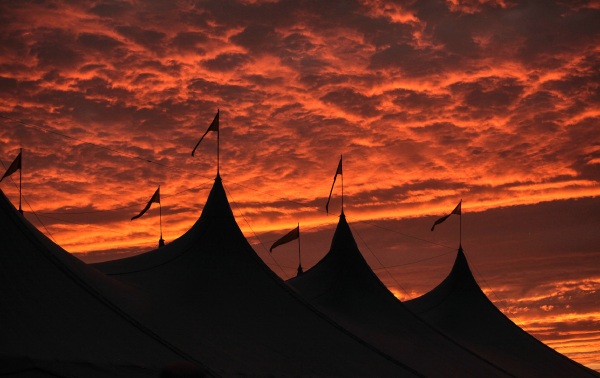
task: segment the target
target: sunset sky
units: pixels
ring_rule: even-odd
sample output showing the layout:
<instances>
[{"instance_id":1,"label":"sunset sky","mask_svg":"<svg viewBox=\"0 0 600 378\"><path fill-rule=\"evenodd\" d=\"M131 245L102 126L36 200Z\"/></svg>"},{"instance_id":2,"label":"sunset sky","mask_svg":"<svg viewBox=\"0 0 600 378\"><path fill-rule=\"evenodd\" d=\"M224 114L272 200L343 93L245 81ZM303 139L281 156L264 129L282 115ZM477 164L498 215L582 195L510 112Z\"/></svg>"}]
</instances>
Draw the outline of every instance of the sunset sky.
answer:
<instances>
[{"instance_id":1,"label":"sunset sky","mask_svg":"<svg viewBox=\"0 0 600 378\"><path fill-rule=\"evenodd\" d=\"M427 0L421 1L170 0L69 2L57 1L0 1L0 169L4 171L23 147L23 207L29 220L61 246L89 262L154 249L159 235L158 204L140 219L130 222L161 185L164 240L168 242L185 232L199 216L216 174L216 133L209 133L192 158L192 150L220 108L221 176L238 223L263 260L284 279L293 276L297 263L297 244L282 245L269 256L269 244L300 222L304 268L309 268L326 254L341 207L341 179L336 182L328 216L324 208L340 154L344 155L344 209L359 246L372 268L400 299L410 299L432 289L449 273L458 243L459 216L453 216L430 232L431 224L463 199L462 242L476 278L490 299L515 322L562 353L600 371L600 1ZM0 187L15 205L19 204L18 173L0 183Z\"/></svg>"}]
</instances>

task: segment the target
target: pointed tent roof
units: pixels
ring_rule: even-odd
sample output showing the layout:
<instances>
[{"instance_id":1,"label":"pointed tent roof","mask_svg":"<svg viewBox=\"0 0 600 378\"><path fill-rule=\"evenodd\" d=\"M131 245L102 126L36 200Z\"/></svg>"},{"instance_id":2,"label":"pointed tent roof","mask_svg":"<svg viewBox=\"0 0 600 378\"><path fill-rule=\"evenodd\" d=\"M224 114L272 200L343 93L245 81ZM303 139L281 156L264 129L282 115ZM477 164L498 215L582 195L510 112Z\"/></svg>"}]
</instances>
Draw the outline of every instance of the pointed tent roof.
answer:
<instances>
[{"instance_id":1,"label":"pointed tent roof","mask_svg":"<svg viewBox=\"0 0 600 378\"><path fill-rule=\"evenodd\" d=\"M219 176L218 175L200 217L188 232L164 247L138 256L97 264L97 268L145 291L156 300L144 313L138 313L141 319L162 334L168 335L222 374L276 375L379 376L413 376L418 374L354 336L323 315L296 294L264 264L251 247L236 223Z\"/></svg>"},{"instance_id":2,"label":"pointed tent roof","mask_svg":"<svg viewBox=\"0 0 600 378\"><path fill-rule=\"evenodd\" d=\"M101 274L64 251L35 228L19 213L0 189L0 235L2 242L0 258L0 357L3 366L11 366L17 371L24 369L44 371L61 374L95 377L128 377L155 375L163 367L174 361L187 359L186 355L139 323L106 296L128 291L123 285Z\"/></svg>"},{"instance_id":3,"label":"pointed tent roof","mask_svg":"<svg viewBox=\"0 0 600 378\"><path fill-rule=\"evenodd\" d=\"M406 302L407 307L446 334L497 364L501 365L518 376L537 377L578 377L597 376L599 375L547 346L520 328L504 315L484 294L474 278L461 246L458 251L454 265L448 277L434 289L420 297Z\"/></svg>"},{"instance_id":4,"label":"pointed tent roof","mask_svg":"<svg viewBox=\"0 0 600 378\"><path fill-rule=\"evenodd\" d=\"M358 248L344 214L342 213L333 238L330 250L322 260L303 274L287 281L296 290L341 324L356 334L427 376L445 376L451 371L454 375L469 376L508 376L508 374L455 343L428 325L412 313L388 290L371 269L364 259Z\"/></svg>"}]
</instances>

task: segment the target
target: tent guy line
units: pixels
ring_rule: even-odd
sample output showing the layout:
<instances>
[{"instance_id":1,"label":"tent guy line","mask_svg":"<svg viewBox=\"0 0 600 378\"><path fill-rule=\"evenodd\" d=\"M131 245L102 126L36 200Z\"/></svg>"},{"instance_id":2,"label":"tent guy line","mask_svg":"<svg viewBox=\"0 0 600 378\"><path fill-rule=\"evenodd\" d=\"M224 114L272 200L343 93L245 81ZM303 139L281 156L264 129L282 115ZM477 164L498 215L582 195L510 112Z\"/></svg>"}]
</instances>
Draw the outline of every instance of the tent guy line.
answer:
<instances>
[{"instance_id":1,"label":"tent guy line","mask_svg":"<svg viewBox=\"0 0 600 378\"><path fill-rule=\"evenodd\" d=\"M255 239L257 239L265 251L268 251L267 247L265 246L254 231L246 217L245 217L238 204L234 199L231 193L227 188L228 187L223 186L224 189L231 199L231 203L233 203L244 220L250 229ZM290 278L286 271L283 268L279 263L272 255L273 254L269 253L268 254L272 259L276 265L281 271L284 276L288 279Z\"/></svg>"},{"instance_id":2,"label":"tent guy line","mask_svg":"<svg viewBox=\"0 0 600 378\"><path fill-rule=\"evenodd\" d=\"M396 279L387 268L376 255L362 237L362 236L355 227L351 227L352 232L357 235L359 239L360 239L367 249L376 260L381 267L380 269L383 269L388 275L397 285L406 295L410 297L409 293L406 290Z\"/></svg>"},{"instance_id":3,"label":"tent guy line","mask_svg":"<svg viewBox=\"0 0 600 378\"><path fill-rule=\"evenodd\" d=\"M29 208L31 212L42 226L49 236L55 243L57 241L56 240L53 235L42 221L38 215L30 204L25 196L21 194L20 196L22 200ZM9 176L10 182L12 182L14 186L18 188L17 184L12 177L13 176ZM0 163L2 166L4 171L5 169L6 171L6 167L3 161L0 158Z\"/></svg>"}]
</instances>

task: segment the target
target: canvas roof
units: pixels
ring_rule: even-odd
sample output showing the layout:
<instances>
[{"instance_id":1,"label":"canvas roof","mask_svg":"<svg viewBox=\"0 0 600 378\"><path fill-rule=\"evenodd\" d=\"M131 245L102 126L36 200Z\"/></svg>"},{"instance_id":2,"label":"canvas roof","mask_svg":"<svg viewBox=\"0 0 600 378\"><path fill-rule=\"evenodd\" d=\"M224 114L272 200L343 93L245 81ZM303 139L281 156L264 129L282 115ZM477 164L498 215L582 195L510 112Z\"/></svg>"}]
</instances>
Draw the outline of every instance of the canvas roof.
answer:
<instances>
[{"instance_id":1,"label":"canvas roof","mask_svg":"<svg viewBox=\"0 0 600 378\"><path fill-rule=\"evenodd\" d=\"M134 257L97 264L97 268L148 293L154 300L150 307L137 312L139 319L162 335L167 335L172 340L222 374L289 376L413 376L420 375L345 330L338 324L329 319L300 297L269 269L251 247L236 223L219 176L218 175L200 217L189 231L164 247Z\"/></svg>"},{"instance_id":2,"label":"canvas roof","mask_svg":"<svg viewBox=\"0 0 600 378\"><path fill-rule=\"evenodd\" d=\"M371 269L360 252L345 217L342 213L333 238L330 250L322 260L306 272L287 281L292 287L338 322L362 338L428 376L508 376L505 371L465 349L434 329L412 313L388 290Z\"/></svg>"},{"instance_id":3,"label":"canvas roof","mask_svg":"<svg viewBox=\"0 0 600 378\"><path fill-rule=\"evenodd\" d=\"M0 357L3 367L15 366L14 376L20 369L26 371L51 371L58 376L115 377L137 377L156 376L161 368L174 361L190 359L187 355L141 324L112 300L125 295L129 298L136 298L135 293L117 281L109 278L75 258L47 238L26 220L0 190L0 237L2 241L0 249Z\"/></svg>"},{"instance_id":4,"label":"canvas roof","mask_svg":"<svg viewBox=\"0 0 600 378\"><path fill-rule=\"evenodd\" d=\"M504 367L518 376L537 377L583 377L600 376L598 374L550 348L520 328L502 313L484 294L474 278L462 249L460 247L453 267L447 278L434 289L420 297L406 302L407 307L427 321L454 339L495 363Z\"/></svg>"}]
</instances>

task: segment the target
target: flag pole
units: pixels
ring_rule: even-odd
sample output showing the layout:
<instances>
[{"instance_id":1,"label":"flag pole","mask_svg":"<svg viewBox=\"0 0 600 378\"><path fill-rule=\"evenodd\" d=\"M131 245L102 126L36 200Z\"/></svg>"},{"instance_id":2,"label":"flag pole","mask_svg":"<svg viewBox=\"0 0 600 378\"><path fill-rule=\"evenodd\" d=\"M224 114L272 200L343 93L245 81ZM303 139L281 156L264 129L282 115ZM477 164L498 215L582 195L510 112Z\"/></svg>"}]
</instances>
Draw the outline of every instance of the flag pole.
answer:
<instances>
[{"instance_id":1,"label":"flag pole","mask_svg":"<svg viewBox=\"0 0 600 378\"><path fill-rule=\"evenodd\" d=\"M20 148L21 163L21 167L19 170L19 207L18 211L22 214L23 214L22 207L22 148Z\"/></svg>"},{"instance_id":2,"label":"flag pole","mask_svg":"<svg viewBox=\"0 0 600 378\"><path fill-rule=\"evenodd\" d=\"M164 242L162 232L162 208L161 201L159 201L159 218L160 236L158 246L159 248L164 246ZM160 190L160 184L158 189Z\"/></svg>"},{"instance_id":3,"label":"flag pole","mask_svg":"<svg viewBox=\"0 0 600 378\"><path fill-rule=\"evenodd\" d=\"M461 204L461 213L459 216L459 248L463 249L462 248L462 198L460 202Z\"/></svg>"},{"instance_id":4,"label":"flag pole","mask_svg":"<svg viewBox=\"0 0 600 378\"><path fill-rule=\"evenodd\" d=\"M344 212L344 176L342 173L342 193L341 199L342 215ZM343 156L341 153L340 157L340 161L342 164L342 170L343 168Z\"/></svg>"},{"instance_id":5,"label":"flag pole","mask_svg":"<svg viewBox=\"0 0 600 378\"><path fill-rule=\"evenodd\" d=\"M297 274L298 276L302 274L303 272L303 270L301 264L301 249L300 238L300 234L299 221L298 223L298 249L299 263L297 271Z\"/></svg>"},{"instance_id":6,"label":"flag pole","mask_svg":"<svg viewBox=\"0 0 600 378\"><path fill-rule=\"evenodd\" d=\"M220 131L218 128L217 133L217 175L219 175L220 169ZM218 112L219 114L219 109Z\"/></svg>"}]
</instances>

